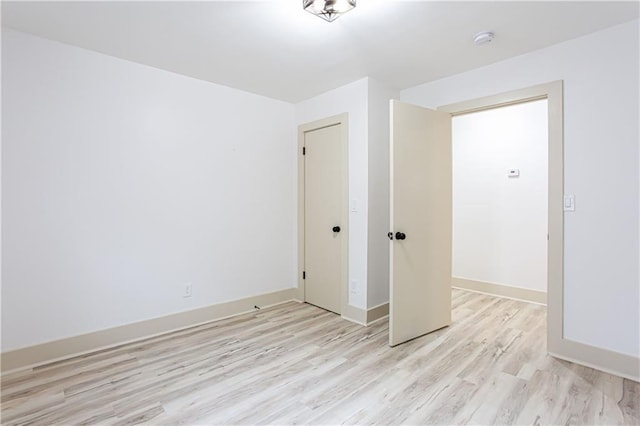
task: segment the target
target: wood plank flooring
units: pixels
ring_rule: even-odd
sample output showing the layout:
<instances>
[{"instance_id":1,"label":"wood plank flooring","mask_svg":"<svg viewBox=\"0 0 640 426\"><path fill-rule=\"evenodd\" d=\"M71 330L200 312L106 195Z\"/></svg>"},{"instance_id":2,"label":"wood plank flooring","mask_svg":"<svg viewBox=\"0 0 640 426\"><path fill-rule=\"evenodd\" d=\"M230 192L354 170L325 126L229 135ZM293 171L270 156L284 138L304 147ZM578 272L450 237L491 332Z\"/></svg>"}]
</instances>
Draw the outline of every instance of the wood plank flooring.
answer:
<instances>
[{"instance_id":1,"label":"wood plank flooring","mask_svg":"<svg viewBox=\"0 0 640 426\"><path fill-rule=\"evenodd\" d=\"M366 328L343 320L338 316L313 306L293 302L151 339L3 376L1 386L1 424L169 424L536 424L615 424L640 425L640 383L548 357L545 342L545 307L453 289L453 326L390 349L386 319Z\"/></svg>"}]
</instances>

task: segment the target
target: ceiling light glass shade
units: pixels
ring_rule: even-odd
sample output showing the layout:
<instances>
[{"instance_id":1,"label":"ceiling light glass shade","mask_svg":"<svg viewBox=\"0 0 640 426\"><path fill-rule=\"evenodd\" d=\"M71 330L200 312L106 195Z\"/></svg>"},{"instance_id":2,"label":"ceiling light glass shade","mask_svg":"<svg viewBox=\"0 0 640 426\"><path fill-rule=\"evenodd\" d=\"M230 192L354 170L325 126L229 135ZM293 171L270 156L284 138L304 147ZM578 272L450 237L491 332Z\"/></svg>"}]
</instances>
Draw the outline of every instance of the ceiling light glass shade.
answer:
<instances>
[{"instance_id":1,"label":"ceiling light glass shade","mask_svg":"<svg viewBox=\"0 0 640 426\"><path fill-rule=\"evenodd\" d=\"M352 9L356 6L356 0L303 0L303 8L307 11L324 19L330 22Z\"/></svg>"}]
</instances>

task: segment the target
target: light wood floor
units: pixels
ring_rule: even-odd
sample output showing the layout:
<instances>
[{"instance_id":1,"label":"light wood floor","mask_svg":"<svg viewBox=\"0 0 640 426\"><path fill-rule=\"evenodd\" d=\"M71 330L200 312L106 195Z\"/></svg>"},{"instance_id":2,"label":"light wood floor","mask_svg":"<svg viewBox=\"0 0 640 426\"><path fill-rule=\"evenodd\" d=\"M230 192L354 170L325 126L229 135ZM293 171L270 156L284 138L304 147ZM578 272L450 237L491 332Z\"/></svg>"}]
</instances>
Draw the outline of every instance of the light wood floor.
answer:
<instances>
[{"instance_id":1,"label":"light wood floor","mask_svg":"<svg viewBox=\"0 0 640 426\"><path fill-rule=\"evenodd\" d=\"M203 326L2 377L2 424L128 424L144 422L155 424L467 424L640 424L640 384L546 356L545 346L545 307L457 290L453 291L453 326L394 348L388 347L387 320L365 328L313 306L293 302Z\"/></svg>"}]
</instances>

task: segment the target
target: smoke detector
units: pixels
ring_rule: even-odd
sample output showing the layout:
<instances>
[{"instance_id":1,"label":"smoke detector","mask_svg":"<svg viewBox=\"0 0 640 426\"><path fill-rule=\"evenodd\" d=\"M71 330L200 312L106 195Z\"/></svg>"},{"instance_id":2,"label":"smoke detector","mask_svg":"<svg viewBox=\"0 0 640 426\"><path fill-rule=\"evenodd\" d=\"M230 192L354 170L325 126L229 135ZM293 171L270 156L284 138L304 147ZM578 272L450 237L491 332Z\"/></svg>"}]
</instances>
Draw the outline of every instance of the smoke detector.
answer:
<instances>
[{"instance_id":1,"label":"smoke detector","mask_svg":"<svg viewBox=\"0 0 640 426\"><path fill-rule=\"evenodd\" d=\"M494 33L489 31L483 31L478 33L473 36L473 40L475 45L481 45L491 43L494 37Z\"/></svg>"}]
</instances>

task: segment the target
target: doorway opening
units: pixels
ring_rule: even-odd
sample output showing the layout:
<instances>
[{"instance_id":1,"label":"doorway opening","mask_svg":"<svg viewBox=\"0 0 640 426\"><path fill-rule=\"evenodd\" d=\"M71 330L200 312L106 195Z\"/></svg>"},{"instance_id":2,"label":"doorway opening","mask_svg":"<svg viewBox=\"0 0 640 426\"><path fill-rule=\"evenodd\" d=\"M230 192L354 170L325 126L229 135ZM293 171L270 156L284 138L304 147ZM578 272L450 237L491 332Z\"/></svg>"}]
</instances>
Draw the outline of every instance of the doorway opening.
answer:
<instances>
[{"instance_id":1,"label":"doorway opening","mask_svg":"<svg viewBox=\"0 0 640 426\"><path fill-rule=\"evenodd\" d=\"M390 346L402 343L451 324L451 299L452 185L451 129L452 117L546 99L548 140L547 153L547 220L546 251L547 263L546 280L547 302L547 351L553 355L568 348L563 335L563 89L562 80L515 91L440 107L436 110L391 100L391 193L390 303ZM509 165L503 172L515 178L518 170L516 165ZM420 266L432 263L429 274L422 273ZM424 306L425 300L436 304L432 310ZM394 232L401 234L407 238L392 238ZM423 293L430 293L430 298L419 297ZM429 245L437 244L437 251ZM427 206L422 210L415 206ZM402 337L395 340L394 335Z\"/></svg>"},{"instance_id":2,"label":"doorway opening","mask_svg":"<svg viewBox=\"0 0 640 426\"><path fill-rule=\"evenodd\" d=\"M547 280L548 122L547 99L541 99L455 116L452 120L452 191L453 195L452 248L452 287L537 303L546 304Z\"/></svg>"},{"instance_id":3,"label":"doorway opening","mask_svg":"<svg viewBox=\"0 0 640 426\"><path fill-rule=\"evenodd\" d=\"M437 109L449 113L455 117L482 111L488 111L512 105L523 105L541 100L546 100L547 124L547 182L546 195L547 199L546 286L541 287L546 289L547 313L547 352L555 355L566 350L563 327L563 246L564 224L563 193L563 81L557 81L549 83L478 99L443 106ZM508 166L504 172L516 174L517 166Z\"/></svg>"}]
</instances>

